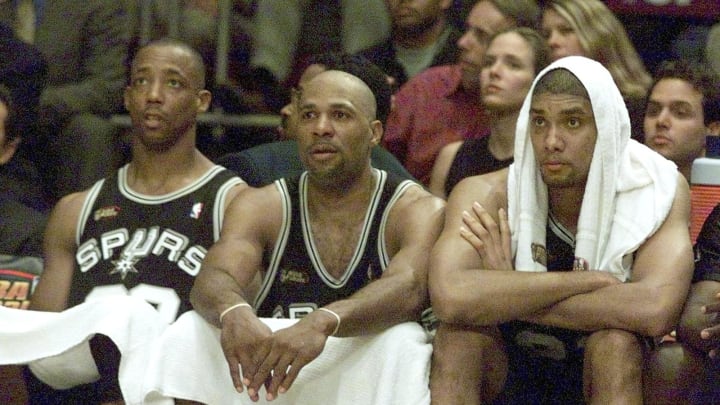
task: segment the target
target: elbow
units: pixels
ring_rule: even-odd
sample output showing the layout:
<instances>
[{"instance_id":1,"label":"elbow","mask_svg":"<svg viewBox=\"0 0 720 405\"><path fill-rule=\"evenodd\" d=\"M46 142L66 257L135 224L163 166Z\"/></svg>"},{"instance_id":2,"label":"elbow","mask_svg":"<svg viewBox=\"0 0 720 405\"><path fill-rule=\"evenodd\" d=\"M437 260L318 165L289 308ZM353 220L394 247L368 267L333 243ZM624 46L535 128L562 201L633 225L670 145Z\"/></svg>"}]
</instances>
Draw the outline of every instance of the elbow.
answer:
<instances>
[{"instance_id":1,"label":"elbow","mask_svg":"<svg viewBox=\"0 0 720 405\"><path fill-rule=\"evenodd\" d=\"M645 319L644 330L640 331L643 335L655 337L666 335L676 328L679 316L679 312L671 308L666 308L659 305L656 309L646 314Z\"/></svg>"}]
</instances>

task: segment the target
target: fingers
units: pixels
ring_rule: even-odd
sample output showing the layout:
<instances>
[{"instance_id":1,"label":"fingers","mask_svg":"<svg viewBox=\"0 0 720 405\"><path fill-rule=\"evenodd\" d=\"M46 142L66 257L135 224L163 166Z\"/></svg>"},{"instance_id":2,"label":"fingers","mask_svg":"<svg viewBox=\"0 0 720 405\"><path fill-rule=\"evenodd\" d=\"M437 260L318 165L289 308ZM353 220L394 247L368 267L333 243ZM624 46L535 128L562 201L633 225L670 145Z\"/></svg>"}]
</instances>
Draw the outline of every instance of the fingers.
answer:
<instances>
[{"instance_id":1,"label":"fingers","mask_svg":"<svg viewBox=\"0 0 720 405\"><path fill-rule=\"evenodd\" d=\"M242 393L243 391L243 383L240 374L239 359L231 355L232 356L226 356L226 358L228 365L233 384L237 392Z\"/></svg>"},{"instance_id":2,"label":"fingers","mask_svg":"<svg viewBox=\"0 0 720 405\"><path fill-rule=\"evenodd\" d=\"M707 314L714 313L719 313L720 311L720 303L711 303L713 304L708 304L704 306L703 305L702 311Z\"/></svg>"},{"instance_id":3,"label":"fingers","mask_svg":"<svg viewBox=\"0 0 720 405\"><path fill-rule=\"evenodd\" d=\"M500 221L500 233L502 240L502 248L505 258L509 259L512 257L511 234L506 209L500 208L498 213Z\"/></svg>"}]
</instances>

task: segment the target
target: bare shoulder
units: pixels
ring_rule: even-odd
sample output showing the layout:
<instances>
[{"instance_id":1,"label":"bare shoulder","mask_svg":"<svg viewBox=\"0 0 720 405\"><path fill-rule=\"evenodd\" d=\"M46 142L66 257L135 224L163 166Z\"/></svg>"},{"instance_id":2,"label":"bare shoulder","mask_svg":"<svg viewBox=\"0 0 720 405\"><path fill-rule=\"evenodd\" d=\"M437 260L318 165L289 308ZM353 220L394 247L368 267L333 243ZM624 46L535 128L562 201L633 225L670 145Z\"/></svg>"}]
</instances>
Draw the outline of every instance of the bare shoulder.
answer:
<instances>
[{"instance_id":1,"label":"bare shoulder","mask_svg":"<svg viewBox=\"0 0 720 405\"><path fill-rule=\"evenodd\" d=\"M444 200L434 195L418 184L417 186L408 187L403 194L398 200L393 208L393 211L401 212L410 211L418 211L427 213L428 215L444 208L445 204Z\"/></svg>"},{"instance_id":2,"label":"bare shoulder","mask_svg":"<svg viewBox=\"0 0 720 405\"><path fill-rule=\"evenodd\" d=\"M507 208L507 187L508 169L505 168L500 170L480 175L468 177L459 182L453 189L448 198L447 215L446 223L453 217L460 217L462 211L470 209L473 203L477 202L484 206L490 213L496 213L499 208Z\"/></svg>"},{"instance_id":3,"label":"bare shoulder","mask_svg":"<svg viewBox=\"0 0 720 405\"><path fill-rule=\"evenodd\" d=\"M62 232L75 232L83 206L89 194L90 190L87 190L67 195L61 198L54 206L48 219L47 230L46 234L56 235Z\"/></svg>"},{"instance_id":4,"label":"bare shoulder","mask_svg":"<svg viewBox=\"0 0 720 405\"><path fill-rule=\"evenodd\" d=\"M275 183L259 188L246 186L239 190L229 205L226 211L226 217L220 237L235 235L246 235L250 233L262 234L268 237L274 237L274 233L281 225L283 214L282 197Z\"/></svg>"}]
</instances>

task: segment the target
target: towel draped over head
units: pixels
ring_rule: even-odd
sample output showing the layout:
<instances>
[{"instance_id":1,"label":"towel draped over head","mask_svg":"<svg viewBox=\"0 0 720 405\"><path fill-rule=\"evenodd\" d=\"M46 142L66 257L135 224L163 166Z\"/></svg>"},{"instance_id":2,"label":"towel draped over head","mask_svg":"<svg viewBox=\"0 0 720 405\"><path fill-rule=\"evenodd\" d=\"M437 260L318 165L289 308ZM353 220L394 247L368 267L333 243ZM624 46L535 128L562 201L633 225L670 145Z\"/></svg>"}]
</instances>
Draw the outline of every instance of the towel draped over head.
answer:
<instances>
[{"instance_id":1,"label":"towel draped over head","mask_svg":"<svg viewBox=\"0 0 720 405\"><path fill-rule=\"evenodd\" d=\"M516 271L546 271L545 264L534 259L533 246L545 246L546 227L548 215L548 191L537 166L528 128L530 107L533 93L539 79L553 69L566 69L579 79L589 95L597 130L597 139L588 176L575 238L575 259L587 264L586 269L608 271L623 282L631 278L632 253L662 225L673 203L678 173L675 164L630 138L630 120L624 101L610 74L600 63L584 57L572 56L557 60L539 73L525 99L517 121L514 154L514 163L510 166L508 178L508 218L512 235L512 243Z\"/></svg>"}]
</instances>

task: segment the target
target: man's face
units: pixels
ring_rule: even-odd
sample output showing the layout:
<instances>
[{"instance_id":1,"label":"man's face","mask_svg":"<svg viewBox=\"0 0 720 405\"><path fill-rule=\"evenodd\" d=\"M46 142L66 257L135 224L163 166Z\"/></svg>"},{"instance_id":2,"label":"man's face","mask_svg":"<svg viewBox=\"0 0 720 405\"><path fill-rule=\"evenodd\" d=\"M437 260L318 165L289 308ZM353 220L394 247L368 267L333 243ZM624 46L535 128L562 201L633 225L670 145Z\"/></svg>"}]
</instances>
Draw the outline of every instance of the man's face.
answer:
<instances>
[{"instance_id":1,"label":"man's face","mask_svg":"<svg viewBox=\"0 0 720 405\"><path fill-rule=\"evenodd\" d=\"M130 115L140 141L148 147L164 149L172 145L194 127L198 113L207 111L211 98L210 93L200 87L200 73L189 54L184 50L171 45L156 45L140 50L134 61L131 70L130 84L126 87L124 95L124 104Z\"/></svg>"},{"instance_id":2,"label":"man's face","mask_svg":"<svg viewBox=\"0 0 720 405\"><path fill-rule=\"evenodd\" d=\"M565 94L542 93L533 97L531 104L529 121L528 125L537 164L543 179L549 189L556 188L584 188L587 179L597 137L597 131L591 103L584 97Z\"/></svg>"},{"instance_id":3,"label":"man's face","mask_svg":"<svg viewBox=\"0 0 720 405\"><path fill-rule=\"evenodd\" d=\"M551 51L551 56L553 61L566 56L587 56L580 42L578 35L568 21L552 9L548 9L543 12L542 23L542 32L546 39Z\"/></svg>"},{"instance_id":4,"label":"man's face","mask_svg":"<svg viewBox=\"0 0 720 405\"><path fill-rule=\"evenodd\" d=\"M475 91L479 90L479 76L483 61L490 37L495 33L503 29L511 26L512 22L497 10L491 2L487 1L480 1L471 10L466 20L466 30L463 36L458 40L457 45L461 49L461 54L458 62L462 71L462 84L465 89L471 91Z\"/></svg>"},{"instance_id":5,"label":"man's face","mask_svg":"<svg viewBox=\"0 0 720 405\"><path fill-rule=\"evenodd\" d=\"M679 166L689 166L695 159L704 155L705 145L705 137L709 132L704 123L704 116L702 104L703 95L685 80L674 78L666 78L660 80L653 88L649 97L644 120L645 144Z\"/></svg>"},{"instance_id":6,"label":"man's face","mask_svg":"<svg viewBox=\"0 0 720 405\"><path fill-rule=\"evenodd\" d=\"M304 85L299 95L297 105L297 140L301 160L313 178L333 183L342 182L346 179L355 177L369 166L370 149L379 142L382 135L382 124L373 118L375 114L375 99L369 88L359 79L346 73L335 71L327 71L316 76Z\"/></svg>"},{"instance_id":7,"label":"man's face","mask_svg":"<svg viewBox=\"0 0 720 405\"><path fill-rule=\"evenodd\" d=\"M535 74L534 59L534 51L520 34L513 32L508 32L495 37L490 44L485 56L481 76L481 95L483 103L489 111L515 111L519 110L532 83Z\"/></svg>"},{"instance_id":8,"label":"man's face","mask_svg":"<svg viewBox=\"0 0 720 405\"><path fill-rule=\"evenodd\" d=\"M422 33L434 25L444 14L451 4L451 0L386 0L387 7L392 20L394 28L406 32Z\"/></svg>"}]
</instances>

